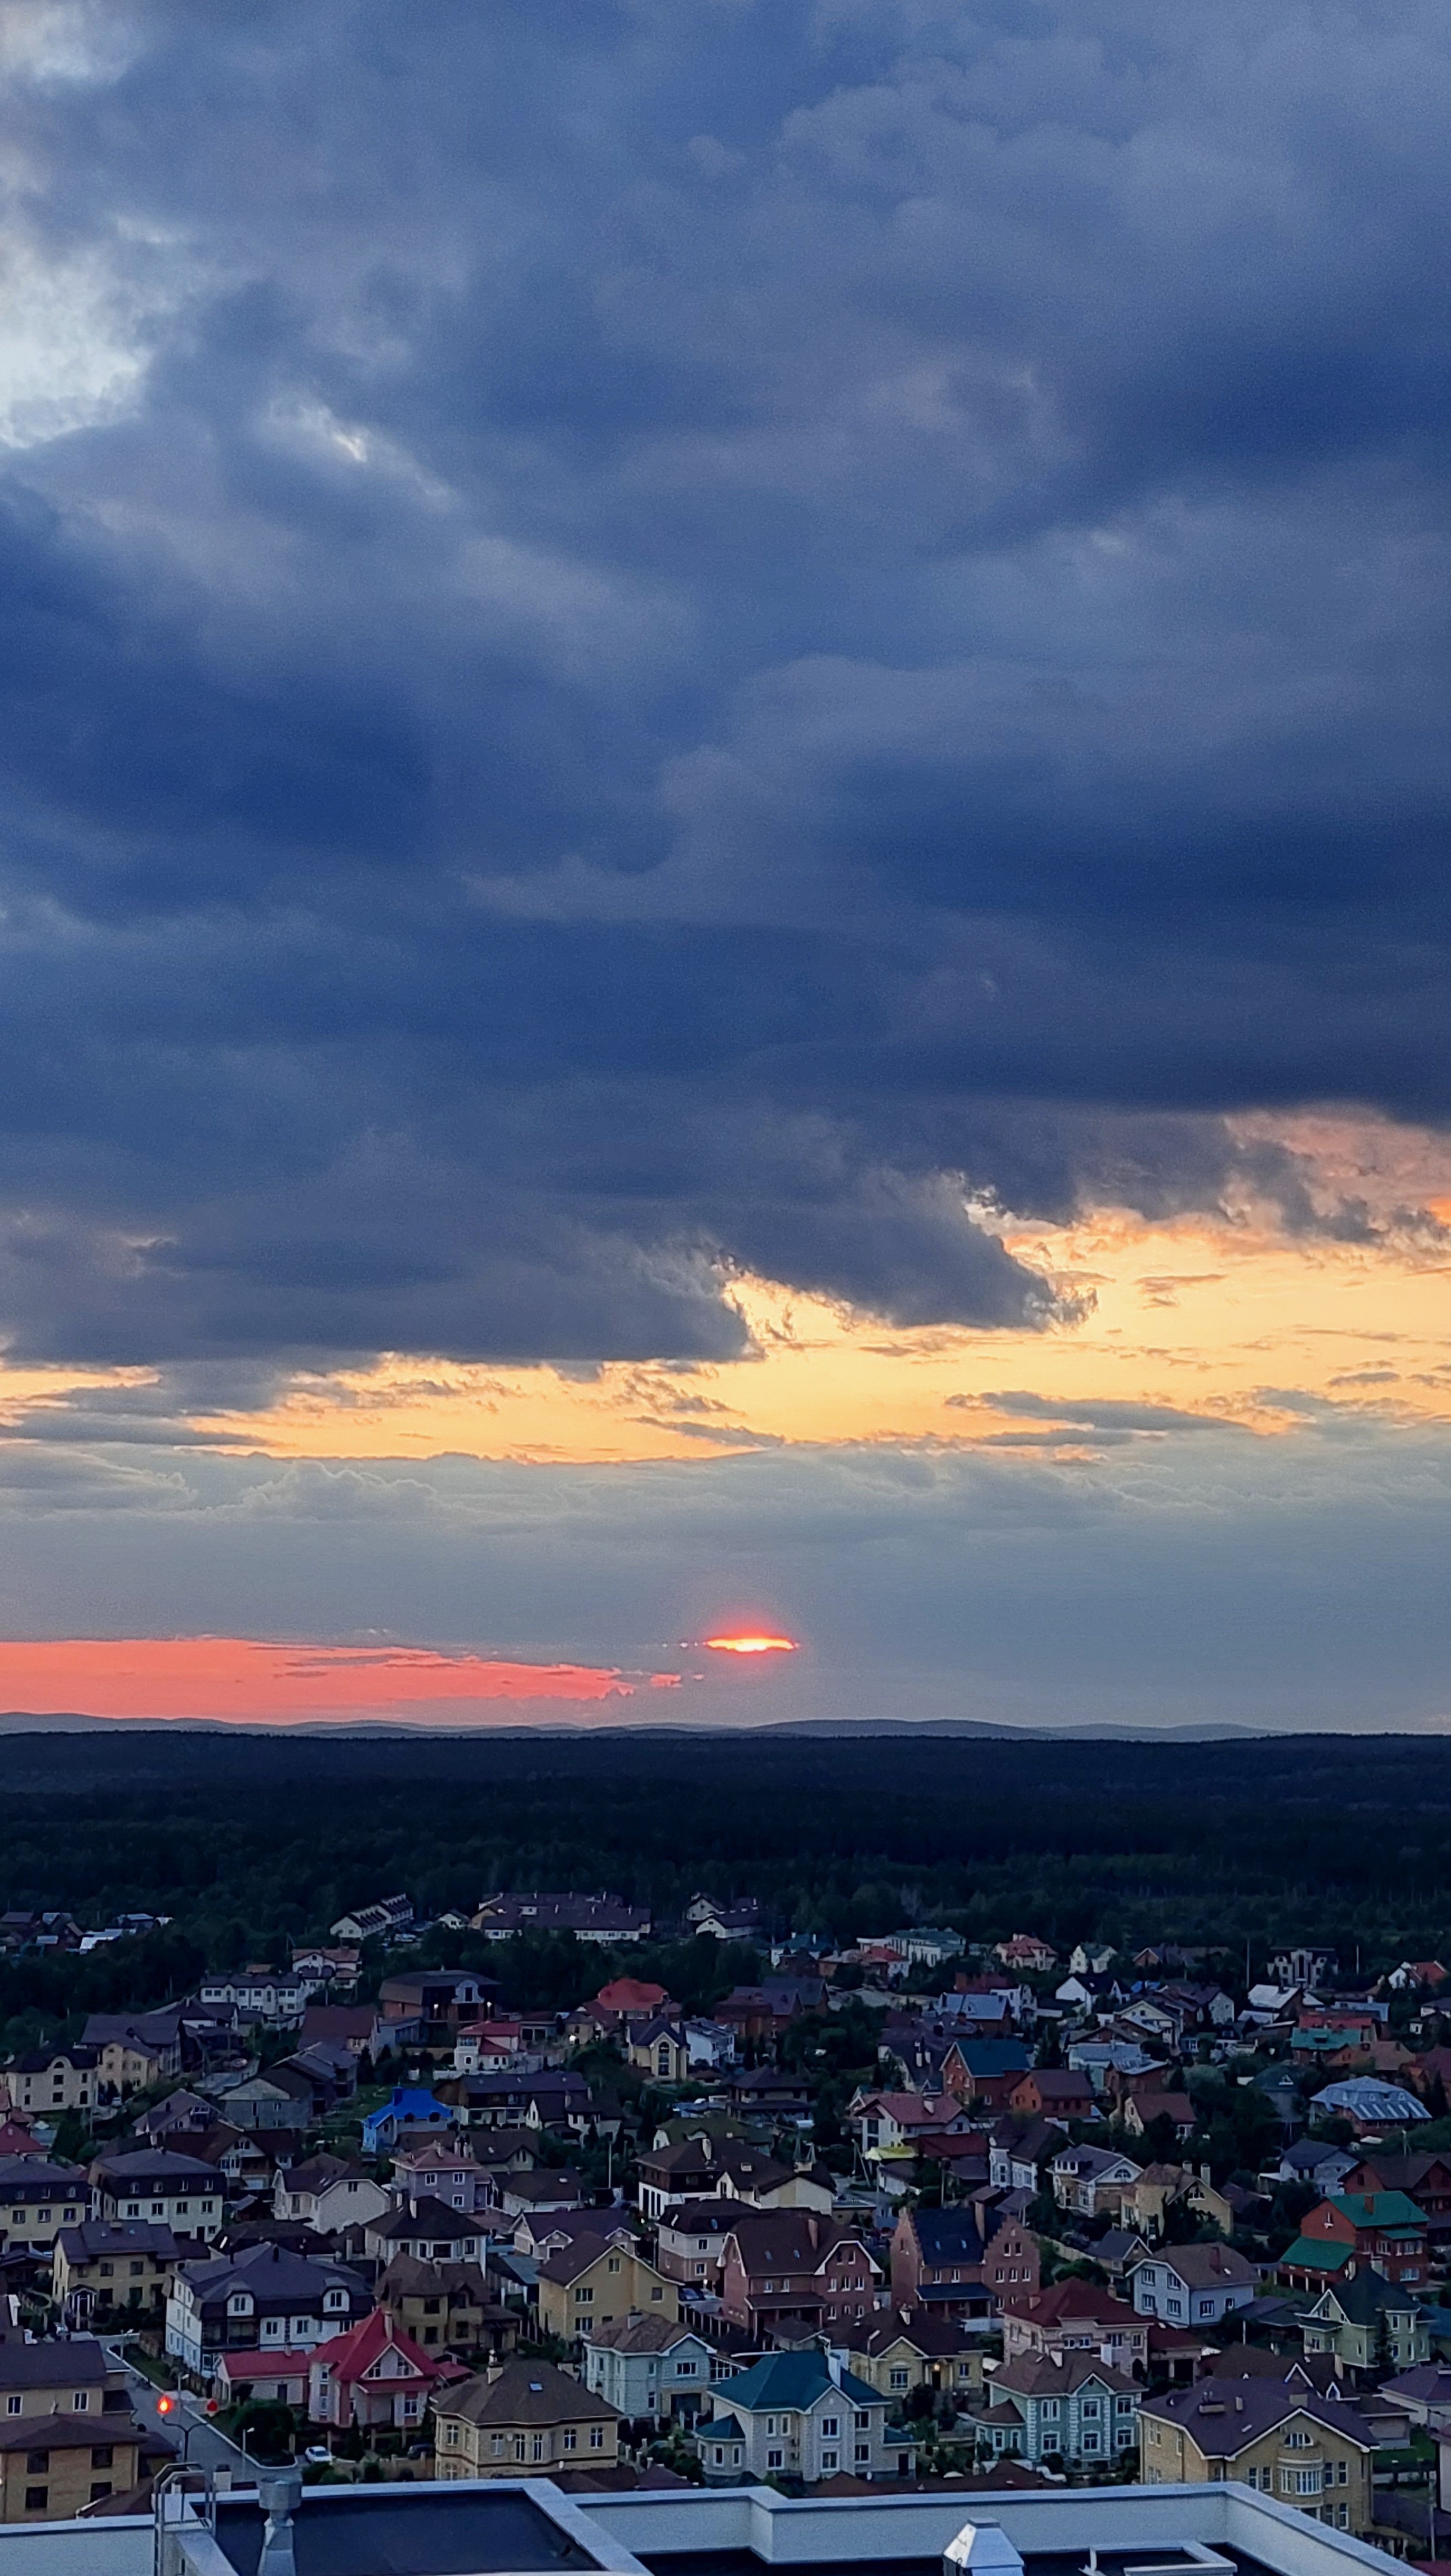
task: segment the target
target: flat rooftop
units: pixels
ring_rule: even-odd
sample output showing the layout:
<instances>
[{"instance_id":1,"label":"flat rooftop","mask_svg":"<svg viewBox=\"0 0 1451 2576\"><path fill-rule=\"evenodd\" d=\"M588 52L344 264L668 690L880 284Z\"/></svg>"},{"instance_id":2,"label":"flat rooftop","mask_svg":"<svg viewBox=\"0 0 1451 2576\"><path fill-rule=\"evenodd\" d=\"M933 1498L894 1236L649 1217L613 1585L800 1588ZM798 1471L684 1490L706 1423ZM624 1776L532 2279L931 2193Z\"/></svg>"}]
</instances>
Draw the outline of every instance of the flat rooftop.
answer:
<instances>
[{"instance_id":1,"label":"flat rooftop","mask_svg":"<svg viewBox=\"0 0 1451 2576\"><path fill-rule=\"evenodd\" d=\"M309 2495L293 2522L297 2576L505 2576L532 2576L532 2571L597 2568L601 2560L525 2488L501 2484L492 2488L428 2484L415 2491L369 2487L328 2491L320 2510ZM254 2497L219 2501L215 2539L227 2566L238 2576L256 2576L265 2524Z\"/></svg>"}]
</instances>

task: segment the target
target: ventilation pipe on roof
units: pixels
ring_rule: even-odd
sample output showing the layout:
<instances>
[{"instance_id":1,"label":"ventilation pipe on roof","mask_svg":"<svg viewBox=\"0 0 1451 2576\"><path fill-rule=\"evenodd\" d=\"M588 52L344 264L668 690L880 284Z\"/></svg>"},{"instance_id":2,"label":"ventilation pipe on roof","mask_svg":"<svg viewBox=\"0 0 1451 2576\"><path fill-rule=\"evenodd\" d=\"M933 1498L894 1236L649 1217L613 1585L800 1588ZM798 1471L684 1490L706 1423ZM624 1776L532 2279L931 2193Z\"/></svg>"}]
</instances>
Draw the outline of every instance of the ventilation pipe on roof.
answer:
<instances>
[{"instance_id":1,"label":"ventilation pipe on roof","mask_svg":"<svg viewBox=\"0 0 1451 2576\"><path fill-rule=\"evenodd\" d=\"M267 2517L260 2556L257 2565L257 2576L297 2576L293 2523L293 2517L301 2501L302 2481L299 2472L290 2471L279 2474L259 2476L258 2485L259 2501Z\"/></svg>"}]
</instances>

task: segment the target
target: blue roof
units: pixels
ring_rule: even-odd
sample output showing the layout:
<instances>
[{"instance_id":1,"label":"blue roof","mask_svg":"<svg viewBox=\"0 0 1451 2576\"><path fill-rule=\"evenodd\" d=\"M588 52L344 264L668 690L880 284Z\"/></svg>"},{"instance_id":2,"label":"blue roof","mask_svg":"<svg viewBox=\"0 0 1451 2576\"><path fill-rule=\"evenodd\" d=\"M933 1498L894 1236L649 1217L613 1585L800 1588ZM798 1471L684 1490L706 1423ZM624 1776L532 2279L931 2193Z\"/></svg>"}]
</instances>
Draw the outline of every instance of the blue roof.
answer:
<instances>
[{"instance_id":1,"label":"blue roof","mask_svg":"<svg viewBox=\"0 0 1451 2576\"><path fill-rule=\"evenodd\" d=\"M1020 2041L969 2037L958 2039L955 2043L970 2073L983 2077L1029 2071L1031 2060L1026 2046Z\"/></svg>"},{"instance_id":2,"label":"blue roof","mask_svg":"<svg viewBox=\"0 0 1451 2576\"><path fill-rule=\"evenodd\" d=\"M1360 2119L1399 2126L1428 2120L1431 2116L1424 2102L1402 2088L1373 2077L1355 2077L1332 2084L1315 2096L1315 2106L1335 2111L1343 2110Z\"/></svg>"},{"instance_id":3,"label":"blue roof","mask_svg":"<svg viewBox=\"0 0 1451 2576\"><path fill-rule=\"evenodd\" d=\"M839 2382L833 2380L825 2355L818 2346L770 2355L731 2379L731 2406L748 2412L773 2408L804 2410L835 2388L857 2405L885 2406L886 2401L878 2392L844 2369Z\"/></svg>"},{"instance_id":4,"label":"blue roof","mask_svg":"<svg viewBox=\"0 0 1451 2576\"><path fill-rule=\"evenodd\" d=\"M982 2245L975 2210L969 2207L943 2208L924 2207L912 2212L912 2223L923 2257L935 2263L957 2259L975 2263L981 2259Z\"/></svg>"},{"instance_id":5,"label":"blue roof","mask_svg":"<svg viewBox=\"0 0 1451 2576\"><path fill-rule=\"evenodd\" d=\"M698 2440L707 2440L743 2442L744 2436L742 2429L733 2415L721 2418L710 2418L694 2427Z\"/></svg>"}]
</instances>

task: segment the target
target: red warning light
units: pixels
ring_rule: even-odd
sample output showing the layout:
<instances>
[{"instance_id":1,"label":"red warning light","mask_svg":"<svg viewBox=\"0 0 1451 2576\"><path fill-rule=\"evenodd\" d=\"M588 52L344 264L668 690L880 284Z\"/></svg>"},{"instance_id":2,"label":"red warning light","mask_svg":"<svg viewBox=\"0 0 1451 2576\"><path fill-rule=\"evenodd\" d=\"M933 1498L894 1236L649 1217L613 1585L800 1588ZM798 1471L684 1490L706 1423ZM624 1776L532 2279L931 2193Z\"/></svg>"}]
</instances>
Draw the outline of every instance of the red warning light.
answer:
<instances>
[{"instance_id":1,"label":"red warning light","mask_svg":"<svg viewBox=\"0 0 1451 2576\"><path fill-rule=\"evenodd\" d=\"M171 2395L163 2394L158 2397L157 2404L157 2410L159 2415L166 2415L173 2411L176 2401Z\"/></svg>"}]
</instances>

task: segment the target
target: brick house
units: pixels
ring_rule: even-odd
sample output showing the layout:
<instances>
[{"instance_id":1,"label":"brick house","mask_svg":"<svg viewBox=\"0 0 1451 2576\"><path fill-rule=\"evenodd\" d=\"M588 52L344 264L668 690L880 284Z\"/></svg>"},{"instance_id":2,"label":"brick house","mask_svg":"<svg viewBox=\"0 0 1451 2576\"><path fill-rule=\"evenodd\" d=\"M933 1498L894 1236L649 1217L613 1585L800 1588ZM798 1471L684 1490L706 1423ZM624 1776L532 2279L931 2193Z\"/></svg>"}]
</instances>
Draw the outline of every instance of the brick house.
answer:
<instances>
[{"instance_id":1,"label":"brick house","mask_svg":"<svg viewBox=\"0 0 1451 2576\"><path fill-rule=\"evenodd\" d=\"M1205 2380L1145 2399L1141 2411L1141 2476L1146 2485L1233 2480L1305 2512L1339 2530L1368 2535L1373 2519L1371 2471L1375 2438L1350 2402L1325 2400L1275 2379Z\"/></svg>"},{"instance_id":2,"label":"brick house","mask_svg":"<svg viewBox=\"0 0 1451 2576\"><path fill-rule=\"evenodd\" d=\"M859 2238L830 2217L812 2210L744 2212L722 2249L720 2298L726 2319L766 2339L781 2333L789 2342L863 2318L875 2304L879 2270Z\"/></svg>"},{"instance_id":3,"label":"brick house","mask_svg":"<svg viewBox=\"0 0 1451 2576\"><path fill-rule=\"evenodd\" d=\"M1090 2077L1080 2070L1065 2068L1035 2068L1020 2075L1007 2091L1007 2108L1028 2118L1050 2117L1060 2121L1070 2119L1086 2120L1096 2116L1096 2104Z\"/></svg>"},{"instance_id":4,"label":"brick house","mask_svg":"<svg viewBox=\"0 0 1451 2576\"><path fill-rule=\"evenodd\" d=\"M1024 2306L1038 2294L1041 2281L1041 2248L1036 2235L1017 2219L1005 2222L989 2240L980 2265L983 2285L995 2300L1002 2311Z\"/></svg>"},{"instance_id":5,"label":"brick house","mask_svg":"<svg viewBox=\"0 0 1451 2576\"><path fill-rule=\"evenodd\" d=\"M1361 2269L1373 2269L1395 2283L1420 2284L1427 2280L1427 2221L1419 2205L1399 2190L1333 2194L1305 2216L1299 2237L1281 2258L1281 2270L1295 2285L1320 2287L1326 2278L1352 2277Z\"/></svg>"},{"instance_id":6,"label":"brick house","mask_svg":"<svg viewBox=\"0 0 1451 2576\"><path fill-rule=\"evenodd\" d=\"M1100 2285L1067 2279L1003 2315L1004 2360L1051 2358L1055 2354L1091 2354L1130 2377L1141 2376L1147 2369L1150 2349L1148 2320Z\"/></svg>"},{"instance_id":7,"label":"brick house","mask_svg":"<svg viewBox=\"0 0 1451 2576\"><path fill-rule=\"evenodd\" d=\"M937 2312L960 2315L983 2311L991 2304L982 2269L984 2251L975 2209L961 2206L949 2208L920 2207L901 2213L896 2222L890 2253L891 2299L896 2308L927 2308Z\"/></svg>"}]
</instances>

